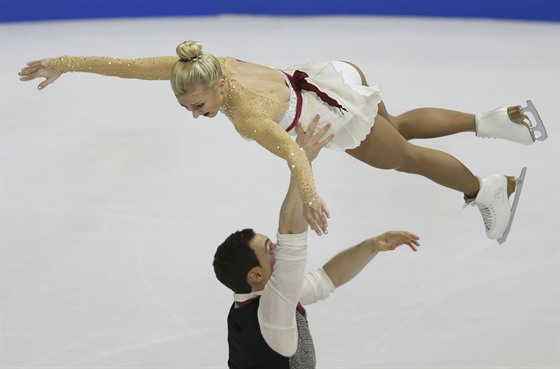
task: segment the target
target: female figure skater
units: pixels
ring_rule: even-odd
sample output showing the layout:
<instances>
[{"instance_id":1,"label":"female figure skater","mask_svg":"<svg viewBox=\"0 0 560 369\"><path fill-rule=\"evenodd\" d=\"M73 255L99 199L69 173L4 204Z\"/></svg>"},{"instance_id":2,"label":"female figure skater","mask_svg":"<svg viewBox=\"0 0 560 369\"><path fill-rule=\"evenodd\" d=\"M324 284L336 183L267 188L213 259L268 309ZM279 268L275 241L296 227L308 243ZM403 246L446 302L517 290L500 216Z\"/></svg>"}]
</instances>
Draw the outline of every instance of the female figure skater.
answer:
<instances>
[{"instance_id":1,"label":"female figure skater","mask_svg":"<svg viewBox=\"0 0 560 369\"><path fill-rule=\"evenodd\" d=\"M177 57L157 57L128 60L103 57L77 57L65 56L31 62L19 72L21 81L27 81L40 77L47 78L37 86L41 90L66 72L89 72L103 75L152 80L169 80L178 102L196 118L203 116L211 119L220 112L226 115L240 134L255 141L274 154L286 160L296 181L305 206L305 217L316 234L326 233L329 214L325 204L317 193L310 166L305 154L290 137L297 122L302 121L304 130L315 114L320 115L319 129L330 122L330 133L335 135L328 146L333 149L343 151L370 166L421 175L441 185L464 193L465 202L480 208L488 238L505 240L512 218L509 197L514 191L519 197L518 182L515 177L497 174L483 178L476 177L458 160L447 153L414 145L407 141L416 138L434 138L462 132L475 132L477 136L501 138L525 144L546 139L546 132L531 103L526 109L519 106L497 109L476 115L435 108L423 108L410 111L395 117L388 113L377 88L368 86L362 71L351 63L339 61L311 63L281 70L228 57L216 57L202 51L202 45L195 41L187 41L176 47ZM534 126L526 115L530 111L538 122Z\"/></svg>"}]
</instances>

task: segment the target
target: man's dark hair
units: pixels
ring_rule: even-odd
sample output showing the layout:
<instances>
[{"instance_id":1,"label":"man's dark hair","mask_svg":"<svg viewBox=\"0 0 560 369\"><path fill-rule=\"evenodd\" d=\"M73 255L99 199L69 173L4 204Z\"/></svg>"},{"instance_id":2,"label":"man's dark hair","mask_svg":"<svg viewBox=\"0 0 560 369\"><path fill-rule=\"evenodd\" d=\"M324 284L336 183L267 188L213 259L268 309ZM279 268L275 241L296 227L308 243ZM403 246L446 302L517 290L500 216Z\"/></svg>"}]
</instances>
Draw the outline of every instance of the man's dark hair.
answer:
<instances>
[{"instance_id":1,"label":"man's dark hair","mask_svg":"<svg viewBox=\"0 0 560 369\"><path fill-rule=\"evenodd\" d=\"M213 265L216 276L219 281L236 293L251 293L251 287L247 281L247 273L253 268L260 265L259 261L254 251L248 243L255 237L255 232L251 229L243 229L232 234L218 247L214 257Z\"/></svg>"}]
</instances>

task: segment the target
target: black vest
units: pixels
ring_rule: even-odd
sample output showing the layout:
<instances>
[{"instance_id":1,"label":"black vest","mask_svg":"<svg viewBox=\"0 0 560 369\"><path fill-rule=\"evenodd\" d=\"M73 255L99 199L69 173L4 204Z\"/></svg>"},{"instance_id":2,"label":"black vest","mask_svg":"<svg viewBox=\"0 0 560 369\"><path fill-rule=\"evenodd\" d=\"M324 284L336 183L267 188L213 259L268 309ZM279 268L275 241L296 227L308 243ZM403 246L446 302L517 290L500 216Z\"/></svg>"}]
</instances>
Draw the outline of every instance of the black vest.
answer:
<instances>
[{"instance_id":1,"label":"black vest","mask_svg":"<svg viewBox=\"0 0 560 369\"><path fill-rule=\"evenodd\" d=\"M229 355L228 366L232 369L315 369L315 352L306 317L299 312L295 311L298 330L298 344L296 353L290 357L285 357L275 352L268 346L263 337L260 328L257 315L257 311L259 304L259 298L254 301L237 309L234 303L230 309L228 317L228 333Z\"/></svg>"}]
</instances>

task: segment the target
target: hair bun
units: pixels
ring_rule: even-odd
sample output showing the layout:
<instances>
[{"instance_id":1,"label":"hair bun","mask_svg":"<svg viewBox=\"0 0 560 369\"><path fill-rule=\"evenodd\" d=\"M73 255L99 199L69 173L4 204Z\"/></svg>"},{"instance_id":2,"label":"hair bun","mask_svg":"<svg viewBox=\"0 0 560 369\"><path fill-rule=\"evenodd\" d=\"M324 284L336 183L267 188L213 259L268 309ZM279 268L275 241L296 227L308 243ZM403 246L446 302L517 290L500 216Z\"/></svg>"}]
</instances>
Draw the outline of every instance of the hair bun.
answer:
<instances>
[{"instance_id":1,"label":"hair bun","mask_svg":"<svg viewBox=\"0 0 560 369\"><path fill-rule=\"evenodd\" d=\"M196 41L186 41L177 46L176 51L177 55L179 56L181 60L186 61L191 61L195 60L203 55L202 50L202 44Z\"/></svg>"}]
</instances>

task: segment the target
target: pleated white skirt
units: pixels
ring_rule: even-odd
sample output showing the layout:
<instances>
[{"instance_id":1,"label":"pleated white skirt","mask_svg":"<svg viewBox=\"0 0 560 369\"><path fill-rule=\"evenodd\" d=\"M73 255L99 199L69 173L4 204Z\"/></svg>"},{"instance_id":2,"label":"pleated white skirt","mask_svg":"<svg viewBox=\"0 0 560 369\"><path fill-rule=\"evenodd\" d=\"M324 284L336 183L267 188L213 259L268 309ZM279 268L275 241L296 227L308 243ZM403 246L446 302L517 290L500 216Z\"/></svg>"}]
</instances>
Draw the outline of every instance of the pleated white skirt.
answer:
<instances>
[{"instance_id":1,"label":"pleated white skirt","mask_svg":"<svg viewBox=\"0 0 560 369\"><path fill-rule=\"evenodd\" d=\"M338 101L348 111L343 111L324 102L313 92L307 91L302 91L303 104L300 119L301 126L306 130L309 123L316 114L320 115L319 128L330 122L331 126L329 133L335 133L334 139L327 147L334 150L341 151L357 147L371 131L378 111L378 105L381 100L381 93L378 87L362 86L357 71L347 63L326 61L294 66L284 69L286 73L292 74L296 70L304 71L310 76L306 79L332 98ZM295 129L289 132L295 136Z\"/></svg>"}]
</instances>

